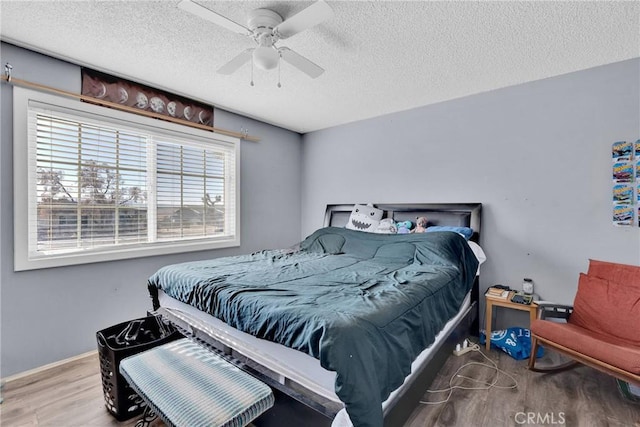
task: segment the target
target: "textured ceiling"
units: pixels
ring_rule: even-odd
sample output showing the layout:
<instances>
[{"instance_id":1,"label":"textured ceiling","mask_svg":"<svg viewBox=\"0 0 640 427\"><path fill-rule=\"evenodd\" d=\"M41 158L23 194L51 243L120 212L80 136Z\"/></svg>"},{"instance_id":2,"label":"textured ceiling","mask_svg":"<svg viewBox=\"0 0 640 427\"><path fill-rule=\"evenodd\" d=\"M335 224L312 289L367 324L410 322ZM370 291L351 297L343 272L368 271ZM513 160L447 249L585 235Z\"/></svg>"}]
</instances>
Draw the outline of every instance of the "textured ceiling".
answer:
<instances>
[{"instance_id":1,"label":"textured ceiling","mask_svg":"<svg viewBox=\"0 0 640 427\"><path fill-rule=\"evenodd\" d=\"M640 56L640 2L588 2L390 1L327 1L335 13L332 19L278 43L293 49L327 70L318 79L312 79L285 63L281 70L282 89L277 87L278 71L254 70L255 87L250 86L251 67L249 62L231 76L219 75L214 71L246 48L255 46L253 41L178 9L177 1L14 1L0 0L0 36L2 40L194 98L289 129L303 133L345 123ZM258 7L271 8L286 19L310 5L311 1L217 1L195 0L200 4L245 25L247 12ZM14 77L20 78L21 69L13 69Z\"/></svg>"}]
</instances>

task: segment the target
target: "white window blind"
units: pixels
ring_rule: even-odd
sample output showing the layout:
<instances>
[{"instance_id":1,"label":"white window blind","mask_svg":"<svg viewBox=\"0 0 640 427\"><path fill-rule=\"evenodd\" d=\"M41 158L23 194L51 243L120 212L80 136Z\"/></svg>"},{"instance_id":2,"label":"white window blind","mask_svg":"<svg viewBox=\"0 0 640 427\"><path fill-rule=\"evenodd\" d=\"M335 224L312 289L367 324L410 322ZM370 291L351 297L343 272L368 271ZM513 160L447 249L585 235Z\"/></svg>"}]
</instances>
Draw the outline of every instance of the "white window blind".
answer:
<instances>
[{"instance_id":1,"label":"white window blind","mask_svg":"<svg viewBox=\"0 0 640 427\"><path fill-rule=\"evenodd\" d=\"M31 254L35 256L107 246L146 242L148 224L146 214L148 210L147 201L147 182L146 146L148 138L143 135L110 127L67 118L34 108L30 110L36 141L30 143L36 154L36 168L29 173L35 174L36 192L36 207L29 219L31 232Z\"/></svg>"},{"instance_id":2,"label":"white window blind","mask_svg":"<svg viewBox=\"0 0 640 427\"><path fill-rule=\"evenodd\" d=\"M161 240L207 236L213 236L224 232L226 222L233 228L233 216L226 217L227 208L233 210L234 206L227 206L226 199L234 199L233 192L225 195L225 183L228 179L226 168L226 156L222 153L202 147L177 144L169 142L158 141L156 148L157 152L157 193L158 219L157 238Z\"/></svg>"},{"instance_id":3,"label":"white window blind","mask_svg":"<svg viewBox=\"0 0 640 427\"><path fill-rule=\"evenodd\" d=\"M17 244L16 269L38 268L120 258L232 246L239 244L237 221L238 213L237 199L238 141L226 137L213 139L209 133L196 130L187 132L177 125L140 118L133 122L130 115L86 104L70 107L41 102L29 96L24 102L13 100L26 108L26 160L24 167L27 185L24 202L16 187L16 214L21 210L26 214L26 227L16 227L16 234L25 233L26 247Z\"/></svg>"}]
</instances>

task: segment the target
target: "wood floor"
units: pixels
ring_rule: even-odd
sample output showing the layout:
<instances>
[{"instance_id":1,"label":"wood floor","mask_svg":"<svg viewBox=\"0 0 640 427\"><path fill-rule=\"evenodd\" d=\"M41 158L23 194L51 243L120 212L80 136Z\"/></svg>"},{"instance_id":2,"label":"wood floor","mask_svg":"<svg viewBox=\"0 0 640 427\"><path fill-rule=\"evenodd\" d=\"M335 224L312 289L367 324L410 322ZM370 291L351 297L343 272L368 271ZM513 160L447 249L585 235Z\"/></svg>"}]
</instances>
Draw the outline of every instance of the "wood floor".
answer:
<instances>
[{"instance_id":1,"label":"wood floor","mask_svg":"<svg viewBox=\"0 0 640 427\"><path fill-rule=\"evenodd\" d=\"M591 368L582 366L567 371L548 374L536 373L527 369L527 361L517 361L506 354L493 350L488 355L501 368L517 380L517 389L463 390L455 389L448 403L437 405L422 405L414 411L405 427L442 426L555 426L560 425L585 427L640 427L640 402L632 402L622 397L614 379ZM451 356L429 389L434 390L446 388L451 384L469 387L481 387L485 385L461 378L450 379L461 366L468 362L489 363L478 352L471 352L459 357ZM484 366L472 365L462 369L458 374L490 383L495 379L495 370ZM550 352L536 363L540 366L557 364L561 361L558 355ZM446 399L447 393L425 393L423 401L438 401ZM513 384L510 378L500 375L496 385L507 386Z\"/></svg>"},{"instance_id":2,"label":"wood floor","mask_svg":"<svg viewBox=\"0 0 640 427\"><path fill-rule=\"evenodd\" d=\"M526 361L516 361L507 355L492 350L489 357L518 381L517 389L464 390L455 389L447 403L436 405L421 405L414 411L405 427L446 426L526 426L554 425L607 427L640 427L640 405L623 398L613 379L590 368L584 367L553 374L543 374L527 371ZM3 390L4 401L0 406L0 425L7 427L32 426L69 427L74 426L106 426L133 427L137 419L119 423L105 410L97 355L92 355L58 367L6 383ZM434 390L448 386L451 376L466 362L487 362L479 353L472 352L459 357L451 356L430 388ZM479 380L490 382L495 379L495 370L478 365L470 365L458 373ZM484 385L456 377L452 383L469 387L481 387ZM424 400L435 401L446 399L447 393L425 393ZM496 385L509 385L512 381L502 375Z\"/></svg>"}]
</instances>

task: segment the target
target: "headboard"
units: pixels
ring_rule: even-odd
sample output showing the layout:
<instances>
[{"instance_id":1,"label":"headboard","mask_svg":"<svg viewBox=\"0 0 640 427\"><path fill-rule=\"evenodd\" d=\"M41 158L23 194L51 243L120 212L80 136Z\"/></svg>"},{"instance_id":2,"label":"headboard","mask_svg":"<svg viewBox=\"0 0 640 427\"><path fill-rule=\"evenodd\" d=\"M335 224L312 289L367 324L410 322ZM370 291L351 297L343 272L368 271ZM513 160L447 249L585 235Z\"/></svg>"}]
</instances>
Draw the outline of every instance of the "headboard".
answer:
<instances>
[{"instance_id":1,"label":"headboard","mask_svg":"<svg viewBox=\"0 0 640 427\"><path fill-rule=\"evenodd\" d=\"M417 217L424 216L428 218L428 226L441 225L471 227L474 231L471 241L479 242L481 227L481 217L482 203L448 203L430 204L426 203L412 204L395 204L373 203L375 207L384 211L383 218L392 218L396 222L409 220L415 223ZM327 205L324 222L324 226L344 227L347 223L354 205L350 204L337 204L333 205Z\"/></svg>"}]
</instances>

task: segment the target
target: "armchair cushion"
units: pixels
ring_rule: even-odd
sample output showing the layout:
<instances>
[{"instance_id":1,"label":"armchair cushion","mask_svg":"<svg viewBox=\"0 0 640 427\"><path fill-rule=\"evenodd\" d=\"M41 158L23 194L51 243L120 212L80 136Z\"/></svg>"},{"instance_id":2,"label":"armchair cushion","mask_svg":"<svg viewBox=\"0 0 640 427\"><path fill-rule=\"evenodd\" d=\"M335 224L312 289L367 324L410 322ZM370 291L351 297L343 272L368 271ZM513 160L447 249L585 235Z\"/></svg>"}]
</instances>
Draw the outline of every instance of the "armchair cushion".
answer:
<instances>
[{"instance_id":1,"label":"armchair cushion","mask_svg":"<svg viewBox=\"0 0 640 427\"><path fill-rule=\"evenodd\" d=\"M574 303L574 310L570 318L569 323L599 334L619 339L636 346L640 346L640 281L636 284L632 282L620 283L589 275L580 274L578 289Z\"/></svg>"},{"instance_id":2,"label":"armchair cushion","mask_svg":"<svg viewBox=\"0 0 640 427\"><path fill-rule=\"evenodd\" d=\"M571 323L559 323L543 320L535 320L531 325L531 330L533 334L556 343L562 343L563 346L631 373L640 375L640 347L631 345L626 341L607 334L600 334Z\"/></svg>"},{"instance_id":3,"label":"armchair cushion","mask_svg":"<svg viewBox=\"0 0 640 427\"><path fill-rule=\"evenodd\" d=\"M632 265L621 264L589 259L589 266L587 274L590 276L609 280L616 283L629 284L636 286L640 286L640 267Z\"/></svg>"}]
</instances>

